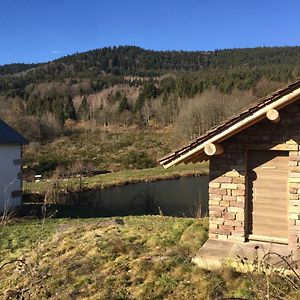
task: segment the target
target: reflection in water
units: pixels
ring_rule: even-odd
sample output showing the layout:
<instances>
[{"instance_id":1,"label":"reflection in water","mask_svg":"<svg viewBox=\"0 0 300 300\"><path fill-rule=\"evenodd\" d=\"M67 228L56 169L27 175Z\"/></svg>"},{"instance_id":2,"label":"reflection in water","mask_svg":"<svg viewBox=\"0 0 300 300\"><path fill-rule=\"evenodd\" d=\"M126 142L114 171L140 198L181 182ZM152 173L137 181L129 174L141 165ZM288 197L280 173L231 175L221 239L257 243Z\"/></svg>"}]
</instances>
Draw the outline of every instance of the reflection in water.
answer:
<instances>
[{"instance_id":1,"label":"reflection in water","mask_svg":"<svg viewBox=\"0 0 300 300\"><path fill-rule=\"evenodd\" d=\"M208 212L208 176L199 176L201 177L184 178L169 180L165 180L153 182L146 182L109 188L101 191L102 210L109 212L114 212L125 213L125 211L140 211L146 213L157 213L161 212L165 215L194 217L197 216L205 216Z\"/></svg>"}]
</instances>

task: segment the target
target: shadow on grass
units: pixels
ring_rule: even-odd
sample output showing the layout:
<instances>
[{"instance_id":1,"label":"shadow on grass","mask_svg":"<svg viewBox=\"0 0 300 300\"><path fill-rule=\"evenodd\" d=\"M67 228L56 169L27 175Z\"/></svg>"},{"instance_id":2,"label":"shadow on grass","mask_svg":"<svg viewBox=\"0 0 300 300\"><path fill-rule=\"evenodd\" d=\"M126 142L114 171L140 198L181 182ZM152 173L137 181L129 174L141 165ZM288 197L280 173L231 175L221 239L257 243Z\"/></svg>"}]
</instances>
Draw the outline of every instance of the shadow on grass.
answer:
<instances>
[{"instance_id":1,"label":"shadow on grass","mask_svg":"<svg viewBox=\"0 0 300 300\"><path fill-rule=\"evenodd\" d=\"M32 203L34 204L24 204L16 209L14 215L17 217L26 217L43 218L44 216L47 218L88 218L111 217L115 216L144 215L158 215L159 211L158 209L142 207L128 211L118 211L114 210L110 211L104 211L99 208L92 208L76 206L72 206L53 204L47 204L45 207L41 204Z\"/></svg>"}]
</instances>

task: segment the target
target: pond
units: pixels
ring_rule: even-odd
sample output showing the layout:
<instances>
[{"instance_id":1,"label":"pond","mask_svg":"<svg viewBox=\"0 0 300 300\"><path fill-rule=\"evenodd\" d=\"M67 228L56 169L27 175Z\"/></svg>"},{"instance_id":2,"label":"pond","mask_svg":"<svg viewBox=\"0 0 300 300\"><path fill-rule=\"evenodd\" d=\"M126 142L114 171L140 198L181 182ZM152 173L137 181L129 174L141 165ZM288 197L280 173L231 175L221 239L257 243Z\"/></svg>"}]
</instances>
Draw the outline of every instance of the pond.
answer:
<instances>
[{"instance_id":1,"label":"pond","mask_svg":"<svg viewBox=\"0 0 300 300\"><path fill-rule=\"evenodd\" d=\"M155 214L160 213L164 215L190 217L205 216L208 212L208 176L202 176L150 182L144 182L113 187L100 190L101 194L101 210L113 215L116 214L131 214L142 213L149 214L153 213Z\"/></svg>"},{"instance_id":2,"label":"pond","mask_svg":"<svg viewBox=\"0 0 300 300\"><path fill-rule=\"evenodd\" d=\"M178 179L174 179L137 183L111 187L103 189L99 188L85 190L65 193L61 193L58 197L60 204L49 205L49 211L51 215L54 210L54 217L82 217L105 216L139 215L144 214L160 214L168 216L195 217L206 216L208 213L208 175L191 177L183 177ZM32 203L36 195L28 195L27 204ZM27 205L28 210L32 207ZM43 196L40 200L43 201Z\"/></svg>"}]
</instances>

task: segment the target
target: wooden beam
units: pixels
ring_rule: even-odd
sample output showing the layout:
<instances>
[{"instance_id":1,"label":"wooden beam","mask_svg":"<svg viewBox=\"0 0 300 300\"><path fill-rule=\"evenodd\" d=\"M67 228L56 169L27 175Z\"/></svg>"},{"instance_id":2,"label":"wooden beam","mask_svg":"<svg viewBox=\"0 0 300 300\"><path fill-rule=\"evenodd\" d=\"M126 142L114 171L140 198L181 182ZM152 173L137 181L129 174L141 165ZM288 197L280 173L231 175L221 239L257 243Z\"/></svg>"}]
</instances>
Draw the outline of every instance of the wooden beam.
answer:
<instances>
[{"instance_id":1,"label":"wooden beam","mask_svg":"<svg viewBox=\"0 0 300 300\"><path fill-rule=\"evenodd\" d=\"M280 121L280 115L278 111L279 110L273 109L271 109L267 111L266 115L269 120L274 123L279 123Z\"/></svg>"},{"instance_id":2,"label":"wooden beam","mask_svg":"<svg viewBox=\"0 0 300 300\"><path fill-rule=\"evenodd\" d=\"M204 160L208 160L208 157L204 152L200 154L198 153L193 155L183 162L186 164L192 163L196 163Z\"/></svg>"},{"instance_id":3,"label":"wooden beam","mask_svg":"<svg viewBox=\"0 0 300 300\"><path fill-rule=\"evenodd\" d=\"M205 154L209 155L207 156L219 155L223 153L224 151L224 149L222 145L218 144L211 143L206 145L205 144L204 150Z\"/></svg>"}]
</instances>

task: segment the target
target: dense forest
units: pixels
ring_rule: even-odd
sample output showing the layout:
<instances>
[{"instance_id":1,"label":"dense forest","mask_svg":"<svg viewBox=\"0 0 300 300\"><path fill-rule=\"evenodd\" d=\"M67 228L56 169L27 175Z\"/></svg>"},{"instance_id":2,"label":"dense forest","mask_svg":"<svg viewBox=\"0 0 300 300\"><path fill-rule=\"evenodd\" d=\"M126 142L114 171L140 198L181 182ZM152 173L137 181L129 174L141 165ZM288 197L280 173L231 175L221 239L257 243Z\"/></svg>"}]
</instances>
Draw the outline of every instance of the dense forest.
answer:
<instances>
[{"instance_id":1,"label":"dense forest","mask_svg":"<svg viewBox=\"0 0 300 300\"><path fill-rule=\"evenodd\" d=\"M185 139L191 139L241 109L245 106L290 81L300 76L300 47L267 47L248 49L230 49L207 52L201 51L190 52L184 51L152 51L133 46L121 46L104 48L66 56L50 62L37 64L13 64L0 66L0 117L15 127L32 142L48 142L70 133L79 123L86 128L111 126L146 128L165 128L171 125Z\"/></svg>"}]
</instances>

